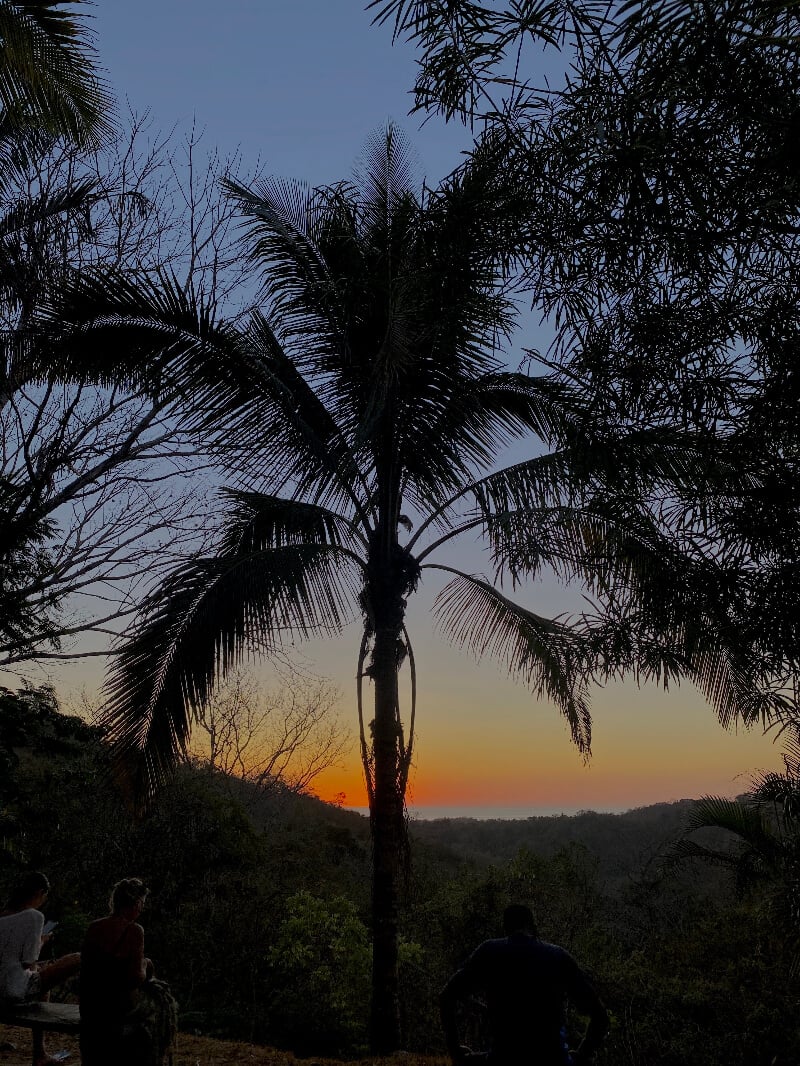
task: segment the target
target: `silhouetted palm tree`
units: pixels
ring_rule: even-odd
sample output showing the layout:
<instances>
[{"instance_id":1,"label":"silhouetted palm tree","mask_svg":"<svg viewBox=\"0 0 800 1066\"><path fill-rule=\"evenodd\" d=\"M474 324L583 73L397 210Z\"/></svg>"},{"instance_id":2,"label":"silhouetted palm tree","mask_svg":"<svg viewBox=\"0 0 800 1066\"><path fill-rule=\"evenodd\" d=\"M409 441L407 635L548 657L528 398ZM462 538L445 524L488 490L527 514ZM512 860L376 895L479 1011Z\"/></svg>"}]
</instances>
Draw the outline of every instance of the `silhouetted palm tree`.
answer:
<instances>
[{"instance_id":1,"label":"silhouetted palm tree","mask_svg":"<svg viewBox=\"0 0 800 1066\"><path fill-rule=\"evenodd\" d=\"M697 466L691 441L644 433L610 440L565 387L547 377L505 370L497 348L512 328L513 310L504 288L497 234L502 206L479 159L434 191L417 191L407 153L392 128L370 146L355 180L319 190L273 180L252 190L231 186L249 220L249 253L262 281L262 306L245 325L221 323L187 291L166 277L145 282L88 274L53 314L73 332L62 354L65 372L79 366L98 376L128 374L166 394L180 395L187 422L203 432L237 480L237 488L222 493L223 527L218 551L181 569L143 605L141 621L120 647L110 681L107 723L121 756L136 765L140 790L148 793L182 757L193 721L222 674L254 649L266 652L288 637L340 632L355 615L364 624L357 673L362 757L369 797L374 846L372 1042L376 1050L392 1050L399 1042L397 966L398 913L404 842L404 797L413 752L416 685L413 651L405 623L407 601L427 572L447 576L433 608L445 633L476 655L495 654L515 676L558 705L580 750L590 746L589 682L631 668L641 678L691 676L726 721L766 713L757 656L737 648L735 616L725 610L717 569L673 538L651 501ZM605 611L571 621L544 617L501 591L548 569L598 595ZM491 578L454 567L447 553L456 538L482 536L491 554ZM411 708L403 722L397 677L404 662L411 671ZM374 685L374 710L367 725L361 699L365 677ZM509 455L515 441L525 453Z\"/></svg>"}]
</instances>

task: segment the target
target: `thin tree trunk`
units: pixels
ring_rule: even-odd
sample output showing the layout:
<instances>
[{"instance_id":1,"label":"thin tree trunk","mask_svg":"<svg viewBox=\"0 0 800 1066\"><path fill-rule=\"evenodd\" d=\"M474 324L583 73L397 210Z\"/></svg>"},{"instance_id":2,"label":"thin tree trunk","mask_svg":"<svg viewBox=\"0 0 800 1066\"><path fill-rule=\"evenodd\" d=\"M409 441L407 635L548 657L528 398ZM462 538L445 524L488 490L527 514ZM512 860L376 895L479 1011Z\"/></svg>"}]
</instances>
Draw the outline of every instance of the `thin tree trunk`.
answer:
<instances>
[{"instance_id":1,"label":"thin tree trunk","mask_svg":"<svg viewBox=\"0 0 800 1066\"><path fill-rule=\"evenodd\" d=\"M391 1053L400 1047L400 1023L398 957L398 917L404 823L404 803L399 781L399 741L396 715L399 629L390 626L376 631L371 673L375 687L375 713L373 738L375 787L371 816L373 855L372 910L373 928L373 974L370 1031L371 1050L375 1053Z\"/></svg>"}]
</instances>

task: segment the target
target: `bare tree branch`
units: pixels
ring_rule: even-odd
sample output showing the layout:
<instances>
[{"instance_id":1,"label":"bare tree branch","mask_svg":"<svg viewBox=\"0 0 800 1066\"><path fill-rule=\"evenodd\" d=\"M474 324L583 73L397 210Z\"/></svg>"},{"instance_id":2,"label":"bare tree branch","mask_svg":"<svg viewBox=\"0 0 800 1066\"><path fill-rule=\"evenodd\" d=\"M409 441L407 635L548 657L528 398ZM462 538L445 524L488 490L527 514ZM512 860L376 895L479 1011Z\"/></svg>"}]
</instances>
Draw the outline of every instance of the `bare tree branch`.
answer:
<instances>
[{"instance_id":1,"label":"bare tree branch","mask_svg":"<svg viewBox=\"0 0 800 1066\"><path fill-rule=\"evenodd\" d=\"M296 793L309 793L316 778L325 770L337 764L349 746L350 735L338 716L339 692L328 680L307 676L291 665L278 687L264 690L253 675L238 670L217 692L214 697L199 713L196 724L202 739L192 752L197 760L222 773L248 781L265 791L279 786Z\"/></svg>"},{"instance_id":2,"label":"bare tree branch","mask_svg":"<svg viewBox=\"0 0 800 1066\"><path fill-rule=\"evenodd\" d=\"M59 382L57 365L45 376L27 355L40 308L77 272L89 268L128 272L165 271L235 317L248 297L230 203L220 195L220 180L239 175L240 160L205 154L196 127L182 140L154 129L148 116L129 114L129 135L95 152L39 136L6 162L0 211L0 573L0 667L29 660L88 654L67 645L81 634L108 635L129 616L151 584L191 552L201 550L214 525L209 496L219 478L210 457L182 430L183 410L140 391Z\"/></svg>"}]
</instances>

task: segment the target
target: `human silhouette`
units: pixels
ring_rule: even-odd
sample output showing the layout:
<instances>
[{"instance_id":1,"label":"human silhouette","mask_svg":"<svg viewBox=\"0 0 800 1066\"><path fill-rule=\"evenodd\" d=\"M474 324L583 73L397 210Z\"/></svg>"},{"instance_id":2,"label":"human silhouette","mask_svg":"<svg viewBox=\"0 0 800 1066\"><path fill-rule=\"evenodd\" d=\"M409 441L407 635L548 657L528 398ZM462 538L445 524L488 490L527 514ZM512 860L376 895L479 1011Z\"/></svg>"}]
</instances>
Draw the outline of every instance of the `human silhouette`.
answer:
<instances>
[{"instance_id":1,"label":"human silhouette","mask_svg":"<svg viewBox=\"0 0 800 1066\"><path fill-rule=\"evenodd\" d=\"M485 1001L492 1045L484 1058L489 1066L577 1066L589 1063L608 1029L608 1015L589 979L565 949L539 940L533 915L528 907L516 904L506 908L502 919L506 937L484 941L445 985L440 998L441 1016L449 1053L455 1066L463 1066L473 1053L460 1043L456 1018L456 1005L478 995ZM569 1052L566 1036L566 1002L590 1019L585 1036L577 1051Z\"/></svg>"},{"instance_id":2,"label":"human silhouette","mask_svg":"<svg viewBox=\"0 0 800 1066\"><path fill-rule=\"evenodd\" d=\"M144 932L138 922L149 891L139 878L125 878L113 886L109 915L95 921L88 927L83 945L80 1006L81 1014L81 1059L83 1066L150 1066L161 1063L167 1054L173 1038L175 1003L166 985L154 978L152 962L144 955Z\"/></svg>"},{"instance_id":3,"label":"human silhouette","mask_svg":"<svg viewBox=\"0 0 800 1066\"><path fill-rule=\"evenodd\" d=\"M21 1005L35 1001L47 1000L51 990L79 972L80 956L75 952L50 962L39 962L40 949L50 940L52 933L44 933L44 917L39 908L44 905L50 891L50 885L46 876L38 871L31 871L24 874L13 888L4 909L0 913L0 1004ZM46 1066L54 1060L48 1056L45 1046L44 1029L35 1026L32 1030L33 1052L33 1066Z\"/></svg>"}]
</instances>

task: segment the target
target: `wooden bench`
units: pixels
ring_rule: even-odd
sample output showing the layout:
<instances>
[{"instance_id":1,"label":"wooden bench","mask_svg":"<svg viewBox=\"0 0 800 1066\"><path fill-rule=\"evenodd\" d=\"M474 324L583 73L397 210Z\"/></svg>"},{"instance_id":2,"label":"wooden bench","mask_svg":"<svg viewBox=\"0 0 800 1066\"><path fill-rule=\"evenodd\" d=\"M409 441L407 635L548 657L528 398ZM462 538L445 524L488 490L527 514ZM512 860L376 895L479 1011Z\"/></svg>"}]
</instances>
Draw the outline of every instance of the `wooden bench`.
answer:
<instances>
[{"instance_id":1,"label":"wooden bench","mask_svg":"<svg viewBox=\"0 0 800 1066\"><path fill-rule=\"evenodd\" d=\"M0 1023L9 1027L26 1028L41 1032L56 1032L74 1036L78 1035L80 1028L79 1007L75 1004L40 1002L16 1005L2 1004L0 1008ZM6 1047L15 1047L12 1043Z\"/></svg>"},{"instance_id":2,"label":"wooden bench","mask_svg":"<svg viewBox=\"0 0 800 1066\"><path fill-rule=\"evenodd\" d=\"M80 1015L78 1005L54 1002L36 1002L28 1004L12 1005L6 1004L0 1005L0 1024L13 1027L37 1029L47 1032L57 1032L74 1035L78 1035L80 1031ZM173 1054L171 1049L167 1054L167 1063L172 1066Z\"/></svg>"},{"instance_id":3,"label":"wooden bench","mask_svg":"<svg viewBox=\"0 0 800 1066\"><path fill-rule=\"evenodd\" d=\"M33 1029L37 1028L49 1032L59 1032L73 1034L78 1034L80 1029L79 1005L53 1002L36 1002L27 1004L14 1005L4 1004L0 1008L0 1023L10 1026Z\"/></svg>"}]
</instances>

